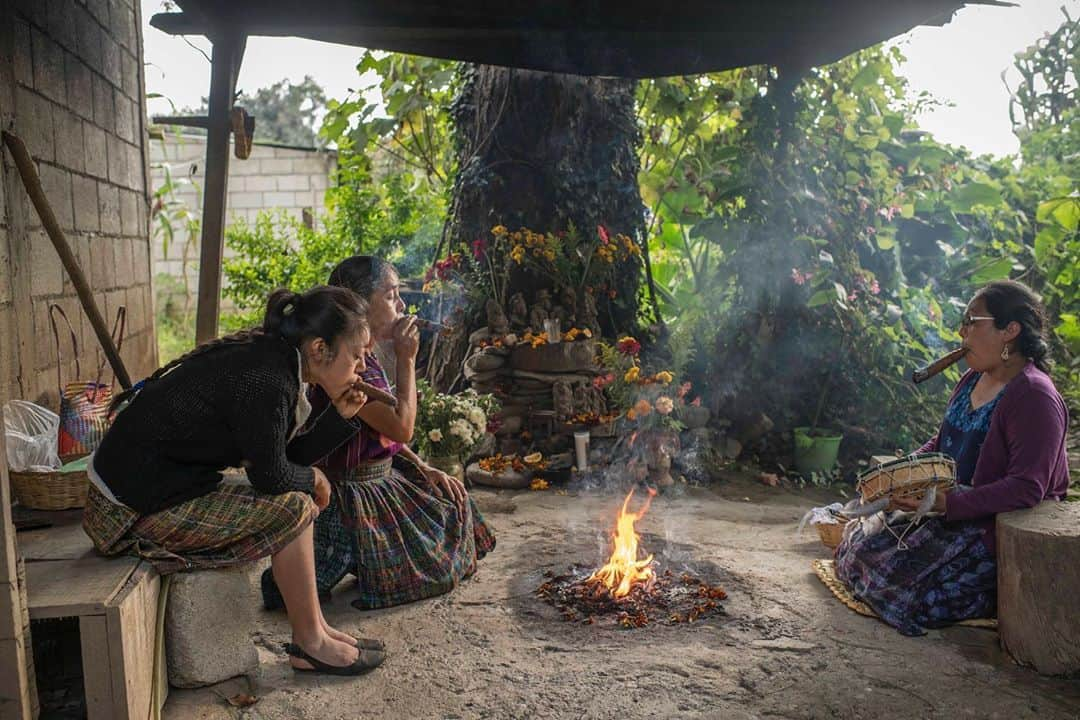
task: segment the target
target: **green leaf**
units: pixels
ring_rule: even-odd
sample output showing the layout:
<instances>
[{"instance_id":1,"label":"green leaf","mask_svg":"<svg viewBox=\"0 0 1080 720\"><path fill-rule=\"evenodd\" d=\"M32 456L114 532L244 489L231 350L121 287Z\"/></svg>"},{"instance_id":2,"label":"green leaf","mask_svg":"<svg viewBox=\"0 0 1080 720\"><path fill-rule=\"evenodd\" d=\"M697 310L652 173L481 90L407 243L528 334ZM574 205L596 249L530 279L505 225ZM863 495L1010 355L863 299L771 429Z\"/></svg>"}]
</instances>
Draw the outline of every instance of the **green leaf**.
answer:
<instances>
[{"instance_id":1,"label":"green leaf","mask_svg":"<svg viewBox=\"0 0 1080 720\"><path fill-rule=\"evenodd\" d=\"M807 307L810 308L817 307L829 303L834 297L834 293L829 290L819 290L813 294L807 302Z\"/></svg>"},{"instance_id":2,"label":"green leaf","mask_svg":"<svg viewBox=\"0 0 1080 720\"><path fill-rule=\"evenodd\" d=\"M896 246L896 241L894 233L890 233L879 231L875 239L877 247L884 252L892 249Z\"/></svg>"},{"instance_id":3,"label":"green leaf","mask_svg":"<svg viewBox=\"0 0 1080 720\"><path fill-rule=\"evenodd\" d=\"M1014 261L1010 258L1001 258L982 266L977 272L972 275L971 280L972 284L981 285L996 280L1008 278L1009 274L1012 269Z\"/></svg>"},{"instance_id":4,"label":"green leaf","mask_svg":"<svg viewBox=\"0 0 1080 720\"><path fill-rule=\"evenodd\" d=\"M1064 197L1049 200L1039 204L1036 213L1036 218L1039 223L1049 224L1053 222L1070 231L1076 231L1080 222L1080 197Z\"/></svg>"},{"instance_id":5,"label":"green leaf","mask_svg":"<svg viewBox=\"0 0 1080 720\"><path fill-rule=\"evenodd\" d=\"M973 207L980 205L993 206L999 205L1003 202L1000 191L996 186L985 183L973 182L955 187L948 197L947 203L954 212L969 213Z\"/></svg>"}]
</instances>

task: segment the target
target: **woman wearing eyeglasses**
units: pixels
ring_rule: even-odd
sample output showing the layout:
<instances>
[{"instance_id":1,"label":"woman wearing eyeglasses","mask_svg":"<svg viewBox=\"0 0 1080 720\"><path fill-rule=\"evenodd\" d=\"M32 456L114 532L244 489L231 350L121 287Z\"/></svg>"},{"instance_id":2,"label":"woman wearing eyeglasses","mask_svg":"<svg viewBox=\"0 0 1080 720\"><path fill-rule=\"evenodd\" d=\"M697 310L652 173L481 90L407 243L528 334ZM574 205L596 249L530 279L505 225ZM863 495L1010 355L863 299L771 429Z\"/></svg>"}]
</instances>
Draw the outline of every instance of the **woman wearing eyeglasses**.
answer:
<instances>
[{"instance_id":1,"label":"woman wearing eyeglasses","mask_svg":"<svg viewBox=\"0 0 1080 720\"><path fill-rule=\"evenodd\" d=\"M995 514L1034 506L1044 500L1063 500L1070 482L1065 448L1068 419L1066 405L1049 377L1044 309L1040 299L1026 286L1016 281L996 281L979 290L969 304L962 319L960 334L967 352L964 359L969 368L952 393L943 422L934 437L916 452L944 452L956 461L957 489L938 495L932 509L941 515L926 519L906 535L902 546L889 531L866 534L861 527L852 527L836 550L837 574L855 594L904 635L921 635L926 627L937 627L965 619L996 615ZM918 501L894 498L894 507L915 511Z\"/></svg>"}]
</instances>

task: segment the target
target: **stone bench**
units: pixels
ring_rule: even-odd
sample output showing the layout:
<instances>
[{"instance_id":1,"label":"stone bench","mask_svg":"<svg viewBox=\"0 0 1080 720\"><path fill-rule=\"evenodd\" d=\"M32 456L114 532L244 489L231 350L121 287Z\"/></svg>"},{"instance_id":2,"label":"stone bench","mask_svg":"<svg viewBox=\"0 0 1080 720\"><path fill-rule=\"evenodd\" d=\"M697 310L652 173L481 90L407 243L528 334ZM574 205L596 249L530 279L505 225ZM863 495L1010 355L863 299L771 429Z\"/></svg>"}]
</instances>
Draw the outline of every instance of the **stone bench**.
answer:
<instances>
[{"instance_id":1,"label":"stone bench","mask_svg":"<svg viewBox=\"0 0 1080 720\"><path fill-rule=\"evenodd\" d=\"M998 578L998 626L1002 646L1021 664L1031 666L1041 673L1056 675L1080 671L1080 614L1073 603L1080 594L1080 502L1061 502L1047 501L1034 508L999 514L996 519Z\"/></svg>"},{"instance_id":2,"label":"stone bench","mask_svg":"<svg viewBox=\"0 0 1080 720\"><path fill-rule=\"evenodd\" d=\"M251 636L261 602L256 591L256 581L263 567L263 563L250 563L231 568L178 573L171 576L165 623L166 649L169 683L175 687L190 688L214 684L235 676L252 673L258 666L258 655Z\"/></svg>"}]
</instances>

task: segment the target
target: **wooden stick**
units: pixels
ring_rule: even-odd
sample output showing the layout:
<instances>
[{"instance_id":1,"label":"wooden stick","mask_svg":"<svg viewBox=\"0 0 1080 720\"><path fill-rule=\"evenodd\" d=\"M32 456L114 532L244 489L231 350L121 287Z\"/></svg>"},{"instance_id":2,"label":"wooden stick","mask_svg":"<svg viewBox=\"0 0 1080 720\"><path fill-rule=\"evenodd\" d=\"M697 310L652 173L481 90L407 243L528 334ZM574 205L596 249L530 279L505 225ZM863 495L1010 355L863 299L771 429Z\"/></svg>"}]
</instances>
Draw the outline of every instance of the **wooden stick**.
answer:
<instances>
[{"instance_id":1,"label":"wooden stick","mask_svg":"<svg viewBox=\"0 0 1080 720\"><path fill-rule=\"evenodd\" d=\"M132 383L110 334L109 329L98 308L89 285L57 221L43 189L34 163L23 142L12 133L5 131L0 134L12 155L24 186L41 220L42 224L54 246L75 288L78 297L120 385L125 389L129 389Z\"/></svg>"}]
</instances>

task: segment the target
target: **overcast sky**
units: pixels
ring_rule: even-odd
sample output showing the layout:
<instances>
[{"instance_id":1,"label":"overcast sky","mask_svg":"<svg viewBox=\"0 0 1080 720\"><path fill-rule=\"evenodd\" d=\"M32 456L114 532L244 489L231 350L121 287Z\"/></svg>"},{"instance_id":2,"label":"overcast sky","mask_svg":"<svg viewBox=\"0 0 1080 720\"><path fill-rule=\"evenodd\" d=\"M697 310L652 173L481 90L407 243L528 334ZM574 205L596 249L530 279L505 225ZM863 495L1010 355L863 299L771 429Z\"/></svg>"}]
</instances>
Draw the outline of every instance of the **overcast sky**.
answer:
<instances>
[{"instance_id":1,"label":"overcast sky","mask_svg":"<svg viewBox=\"0 0 1080 720\"><path fill-rule=\"evenodd\" d=\"M897 40L909 60L901 71L909 78L913 92L927 91L955 106L935 110L920 119L920 125L945 142L967 146L976 153L1013 154L1019 147L1008 122L1008 92L1001 78L1001 72L1011 69L1013 55L1062 23L1061 6L1066 6L1073 18L1080 14L1080 0L1018 0L1018 7L971 6L960 10L945 27L920 27ZM354 69L360 55L360 49L291 38L249 38L237 86L247 93L286 78L297 83L308 73L326 89L328 97L342 98L350 88L370 84L359 79ZM170 37L149 26L149 17L162 9L162 0L141 0L144 26L147 92L163 94L179 107L197 106L209 90L209 62L182 38ZM162 99L149 101L150 114L171 112L168 101ZM187 41L209 53L209 43L202 37L190 37ZM1016 87L1016 73L1008 74L1010 86Z\"/></svg>"}]
</instances>

